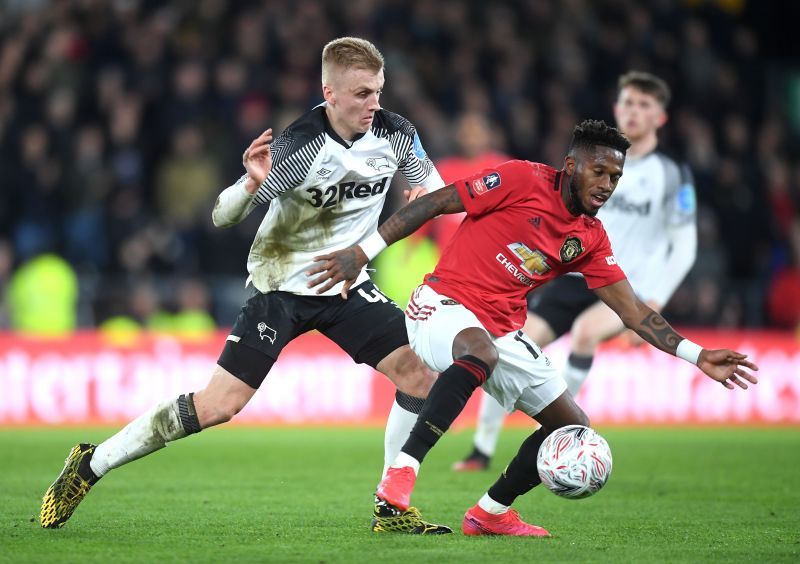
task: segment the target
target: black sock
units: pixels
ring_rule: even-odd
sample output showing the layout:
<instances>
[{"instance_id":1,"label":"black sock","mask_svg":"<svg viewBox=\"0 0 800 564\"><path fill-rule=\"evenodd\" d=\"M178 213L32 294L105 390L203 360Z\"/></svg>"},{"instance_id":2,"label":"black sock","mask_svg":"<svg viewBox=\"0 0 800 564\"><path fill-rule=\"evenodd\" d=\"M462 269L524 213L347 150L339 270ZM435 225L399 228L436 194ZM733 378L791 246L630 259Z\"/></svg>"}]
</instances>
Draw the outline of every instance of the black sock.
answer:
<instances>
[{"instance_id":1,"label":"black sock","mask_svg":"<svg viewBox=\"0 0 800 564\"><path fill-rule=\"evenodd\" d=\"M78 475L86 481L91 485L94 485L100 478L91 470L90 463L92 457L94 453L92 453L84 457L81 461L78 467L77 471ZM83 446L89 446L87 445L80 445Z\"/></svg>"},{"instance_id":2,"label":"black sock","mask_svg":"<svg viewBox=\"0 0 800 564\"><path fill-rule=\"evenodd\" d=\"M478 460L483 462L488 463L490 459L490 456L481 451L477 446L474 446L472 451L467 458L469 460Z\"/></svg>"},{"instance_id":3,"label":"black sock","mask_svg":"<svg viewBox=\"0 0 800 564\"><path fill-rule=\"evenodd\" d=\"M414 414L420 414L425 402L425 398L415 397L404 393L396 389L395 400L398 406Z\"/></svg>"},{"instance_id":4,"label":"black sock","mask_svg":"<svg viewBox=\"0 0 800 564\"><path fill-rule=\"evenodd\" d=\"M418 418L402 451L421 462L429 451L461 412L469 398L477 387L486 381L490 373L489 366L477 357L466 355L459 358L441 374L433 386Z\"/></svg>"},{"instance_id":5,"label":"black sock","mask_svg":"<svg viewBox=\"0 0 800 564\"><path fill-rule=\"evenodd\" d=\"M538 474L537 463L537 457L540 446L551 432L542 427L537 430L523 442L517 454L496 482L488 491L489 496L494 500L509 507L518 496L525 494L541 482Z\"/></svg>"},{"instance_id":6,"label":"black sock","mask_svg":"<svg viewBox=\"0 0 800 564\"><path fill-rule=\"evenodd\" d=\"M574 367L579 369L588 370L591 368L593 361L593 354L587 355L579 355L575 353L570 353L568 360L568 364Z\"/></svg>"},{"instance_id":7,"label":"black sock","mask_svg":"<svg viewBox=\"0 0 800 564\"><path fill-rule=\"evenodd\" d=\"M201 431L202 429L197 416L193 398L194 393L190 393L187 395L181 395L178 397L177 404L179 412L179 418L182 426L187 435L193 434Z\"/></svg>"}]
</instances>

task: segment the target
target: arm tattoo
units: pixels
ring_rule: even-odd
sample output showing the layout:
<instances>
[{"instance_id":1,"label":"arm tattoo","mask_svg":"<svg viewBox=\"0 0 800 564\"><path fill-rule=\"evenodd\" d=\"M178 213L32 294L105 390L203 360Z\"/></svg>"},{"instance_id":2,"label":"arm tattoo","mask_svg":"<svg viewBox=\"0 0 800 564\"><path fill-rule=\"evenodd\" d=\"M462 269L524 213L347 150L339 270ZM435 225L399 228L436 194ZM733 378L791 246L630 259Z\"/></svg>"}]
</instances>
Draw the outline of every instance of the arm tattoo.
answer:
<instances>
[{"instance_id":1,"label":"arm tattoo","mask_svg":"<svg viewBox=\"0 0 800 564\"><path fill-rule=\"evenodd\" d=\"M652 311L643 319L635 330L642 338L655 347L663 351L674 355L678 344L683 339L667 322L663 317L654 311Z\"/></svg>"},{"instance_id":2,"label":"arm tattoo","mask_svg":"<svg viewBox=\"0 0 800 564\"><path fill-rule=\"evenodd\" d=\"M427 221L442 213L453 213L464 210L463 204L454 186L451 185L417 199L413 201L399 210L380 226L379 233L388 245L406 237L418 229Z\"/></svg>"}]
</instances>

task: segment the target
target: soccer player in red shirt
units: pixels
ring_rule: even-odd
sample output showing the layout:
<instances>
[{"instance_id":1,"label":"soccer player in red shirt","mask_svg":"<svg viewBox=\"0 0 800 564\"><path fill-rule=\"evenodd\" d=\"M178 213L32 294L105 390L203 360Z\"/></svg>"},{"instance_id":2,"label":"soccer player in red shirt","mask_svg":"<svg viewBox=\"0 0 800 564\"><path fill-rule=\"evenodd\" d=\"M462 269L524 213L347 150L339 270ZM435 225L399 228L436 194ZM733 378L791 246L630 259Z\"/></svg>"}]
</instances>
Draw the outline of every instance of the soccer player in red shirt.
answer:
<instances>
[{"instance_id":1,"label":"soccer player in red shirt","mask_svg":"<svg viewBox=\"0 0 800 564\"><path fill-rule=\"evenodd\" d=\"M549 536L547 530L524 522L510 506L516 498L539 484L536 459L539 447L551 431L570 424L589 425L588 417L574 401L564 381L541 350L520 331L526 319L526 293L553 278L570 271L582 272L589 287L633 330L651 345L696 364L705 374L730 389L758 382L746 369L759 369L742 354L728 349L708 350L682 337L657 313L636 297L622 270L617 265L602 223L593 217L612 194L622 173L629 141L615 129L600 121L587 120L577 126L562 170L526 161L511 161L457 181L443 189L417 199L387 220L374 235L360 245L318 257L309 286L321 285L320 292L345 279L343 294L371 257L388 245L406 236L439 214L466 211L467 215L435 269L414 293L406 311L406 323L412 348L433 369L441 372L405 445L378 488L377 496L392 507L407 508L420 463L461 411L478 385L509 409L519 409L537 420L542 426L524 441L515 457L489 491L465 515L461 529L468 535Z\"/></svg>"}]
</instances>

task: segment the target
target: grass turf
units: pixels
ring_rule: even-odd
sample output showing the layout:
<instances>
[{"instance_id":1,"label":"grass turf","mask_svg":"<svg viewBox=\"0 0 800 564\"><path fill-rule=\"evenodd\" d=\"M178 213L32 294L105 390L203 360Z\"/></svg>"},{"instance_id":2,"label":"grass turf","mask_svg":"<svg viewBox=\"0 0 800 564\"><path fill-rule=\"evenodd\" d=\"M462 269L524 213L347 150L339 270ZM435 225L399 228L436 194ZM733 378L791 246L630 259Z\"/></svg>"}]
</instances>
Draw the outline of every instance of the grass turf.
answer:
<instances>
[{"instance_id":1,"label":"grass turf","mask_svg":"<svg viewBox=\"0 0 800 564\"><path fill-rule=\"evenodd\" d=\"M549 539L465 537L459 532L462 515L488 487L527 433L511 428L504 432L493 471L460 475L449 471L450 463L470 450L471 430L451 431L429 455L412 499L428 519L451 525L457 534L440 537L418 537L370 533L371 493L378 479L382 457L382 431L375 429L333 428L229 428L207 431L113 472L95 487L62 530L43 530L33 521L43 491L57 474L70 447L78 441L102 441L111 429L0 430L0 562L221 562L469 562L555 562L578 561L607 562L800 562L800 432L796 429L600 429L613 448L614 472L606 488L593 498L578 501L560 499L539 487L514 504L524 518L548 528L554 536Z\"/></svg>"}]
</instances>

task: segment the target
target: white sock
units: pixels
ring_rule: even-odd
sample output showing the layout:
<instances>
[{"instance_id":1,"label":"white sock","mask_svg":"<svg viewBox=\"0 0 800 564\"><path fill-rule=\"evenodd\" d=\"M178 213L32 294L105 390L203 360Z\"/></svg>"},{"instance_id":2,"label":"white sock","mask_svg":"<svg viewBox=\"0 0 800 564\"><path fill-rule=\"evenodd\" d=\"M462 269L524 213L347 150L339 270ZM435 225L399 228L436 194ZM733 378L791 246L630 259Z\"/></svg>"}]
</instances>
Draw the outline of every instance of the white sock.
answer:
<instances>
[{"instance_id":1,"label":"white sock","mask_svg":"<svg viewBox=\"0 0 800 564\"><path fill-rule=\"evenodd\" d=\"M489 513L493 514L498 515L502 514L508 511L509 507L501 504L490 497L488 493L485 493L479 501L477 505Z\"/></svg>"},{"instance_id":2,"label":"white sock","mask_svg":"<svg viewBox=\"0 0 800 564\"><path fill-rule=\"evenodd\" d=\"M390 413L387 420L384 439L384 466L382 476L385 476L387 468L393 463L400 452L402 447L409 437L410 432L417 420L418 415L407 410L402 407L395 401L392 406Z\"/></svg>"},{"instance_id":3,"label":"white sock","mask_svg":"<svg viewBox=\"0 0 800 564\"><path fill-rule=\"evenodd\" d=\"M176 398L156 406L134 420L117 433L99 445L94 452L90 461L90 467L93 473L99 477L103 476L110 470L149 454L164 447L168 441L172 441L186 436L186 432L181 423Z\"/></svg>"},{"instance_id":4,"label":"white sock","mask_svg":"<svg viewBox=\"0 0 800 564\"><path fill-rule=\"evenodd\" d=\"M484 392L481 403L477 426L474 439L474 445L481 452L489 457L493 457L507 412L499 402L487 393Z\"/></svg>"},{"instance_id":5,"label":"white sock","mask_svg":"<svg viewBox=\"0 0 800 564\"><path fill-rule=\"evenodd\" d=\"M575 396L588 376L592 364L593 356L580 356L573 353L568 357L567 363L562 371L562 375L567 384L567 388L573 396Z\"/></svg>"},{"instance_id":6,"label":"white sock","mask_svg":"<svg viewBox=\"0 0 800 564\"><path fill-rule=\"evenodd\" d=\"M407 467L411 467L418 476L420 467L420 463L418 460L404 452L401 451L397 456L394 461L391 467L396 468Z\"/></svg>"}]
</instances>

